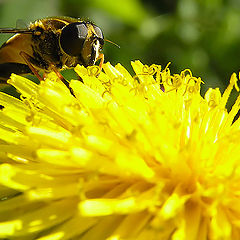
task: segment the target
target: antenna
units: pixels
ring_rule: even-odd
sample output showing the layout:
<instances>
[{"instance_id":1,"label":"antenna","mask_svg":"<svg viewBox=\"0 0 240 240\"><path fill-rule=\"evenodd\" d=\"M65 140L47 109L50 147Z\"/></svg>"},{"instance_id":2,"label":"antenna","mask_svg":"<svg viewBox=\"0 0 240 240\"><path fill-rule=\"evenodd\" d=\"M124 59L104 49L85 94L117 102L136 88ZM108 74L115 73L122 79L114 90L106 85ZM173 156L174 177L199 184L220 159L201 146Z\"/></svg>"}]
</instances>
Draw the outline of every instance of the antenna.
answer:
<instances>
[{"instance_id":1,"label":"antenna","mask_svg":"<svg viewBox=\"0 0 240 240\"><path fill-rule=\"evenodd\" d=\"M107 39L103 39L106 41L114 45L119 48L121 47L117 44Z\"/></svg>"}]
</instances>

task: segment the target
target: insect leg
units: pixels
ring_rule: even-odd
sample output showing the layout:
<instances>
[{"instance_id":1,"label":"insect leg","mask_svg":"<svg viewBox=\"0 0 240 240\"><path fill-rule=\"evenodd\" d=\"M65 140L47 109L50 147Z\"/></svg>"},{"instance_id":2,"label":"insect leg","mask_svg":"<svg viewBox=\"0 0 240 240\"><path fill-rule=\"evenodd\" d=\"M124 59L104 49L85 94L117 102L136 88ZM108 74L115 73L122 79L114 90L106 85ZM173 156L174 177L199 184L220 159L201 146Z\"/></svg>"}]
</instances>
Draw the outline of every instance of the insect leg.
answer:
<instances>
[{"instance_id":1,"label":"insect leg","mask_svg":"<svg viewBox=\"0 0 240 240\"><path fill-rule=\"evenodd\" d=\"M101 60L100 61L99 65L100 71L101 72L104 61L104 54L102 53L100 53L97 60Z\"/></svg>"},{"instance_id":2,"label":"insect leg","mask_svg":"<svg viewBox=\"0 0 240 240\"><path fill-rule=\"evenodd\" d=\"M67 81L66 80L58 70L55 65L51 64L50 63L50 68L54 71L60 80L69 88L69 82Z\"/></svg>"},{"instance_id":3,"label":"insect leg","mask_svg":"<svg viewBox=\"0 0 240 240\"><path fill-rule=\"evenodd\" d=\"M31 70L34 75L41 81L43 81L43 79L39 74L38 72L31 63L30 60L31 58L32 57L23 51L20 51L19 55L20 53L20 55L24 60L28 66Z\"/></svg>"},{"instance_id":4,"label":"insect leg","mask_svg":"<svg viewBox=\"0 0 240 240\"><path fill-rule=\"evenodd\" d=\"M58 70L55 65L51 64L50 63L50 68L55 72L58 77L65 85L70 91L73 96L75 96L72 89L69 85L69 83L62 75Z\"/></svg>"}]
</instances>

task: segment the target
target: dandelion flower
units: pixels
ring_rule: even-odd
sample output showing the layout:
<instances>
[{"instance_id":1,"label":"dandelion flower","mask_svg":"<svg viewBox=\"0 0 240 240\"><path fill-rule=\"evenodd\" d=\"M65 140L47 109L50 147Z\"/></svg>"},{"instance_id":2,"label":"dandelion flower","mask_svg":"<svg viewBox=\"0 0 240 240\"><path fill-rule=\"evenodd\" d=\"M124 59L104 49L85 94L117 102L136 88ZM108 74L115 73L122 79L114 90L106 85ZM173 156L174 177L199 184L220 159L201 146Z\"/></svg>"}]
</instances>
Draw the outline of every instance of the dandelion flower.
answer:
<instances>
[{"instance_id":1,"label":"dandelion flower","mask_svg":"<svg viewBox=\"0 0 240 240\"><path fill-rule=\"evenodd\" d=\"M168 66L163 69L157 65L147 66L136 60L132 65L136 75L132 76L119 63L114 67L108 63L104 64L104 71L96 78L98 68L78 66L75 69L82 81L72 80L70 84L71 92L52 72L39 86L25 78L12 74L10 82L21 94L20 100L0 92L0 239L25 240L58 240L62 239L83 240L229 240L240 240L240 120L233 121L239 109L240 101L239 96L229 113L225 108L229 95L234 87L238 90L236 73L232 75L229 86L221 96L219 89L209 89L203 98L200 94L201 79L192 76L190 69L177 74L171 74Z\"/></svg>"}]
</instances>

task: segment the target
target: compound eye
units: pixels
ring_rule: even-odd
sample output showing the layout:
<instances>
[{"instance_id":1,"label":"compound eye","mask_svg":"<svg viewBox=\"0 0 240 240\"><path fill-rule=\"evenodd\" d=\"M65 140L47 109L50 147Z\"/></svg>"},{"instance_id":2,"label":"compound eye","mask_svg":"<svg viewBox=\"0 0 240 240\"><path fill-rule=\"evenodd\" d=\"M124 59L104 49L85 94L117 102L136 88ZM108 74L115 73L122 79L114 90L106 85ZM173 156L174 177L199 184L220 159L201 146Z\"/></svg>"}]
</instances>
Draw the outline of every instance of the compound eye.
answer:
<instances>
[{"instance_id":1,"label":"compound eye","mask_svg":"<svg viewBox=\"0 0 240 240\"><path fill-rule=\"evenodd\" d=\"M82 22L75 22L77 23L73 23L69 24L63 28L60 37L60 44L63 51L67 54L71 56L76 56L80 55L85 41L87 37L88 31L87 26Z\"/></svg>"}]
</instances>

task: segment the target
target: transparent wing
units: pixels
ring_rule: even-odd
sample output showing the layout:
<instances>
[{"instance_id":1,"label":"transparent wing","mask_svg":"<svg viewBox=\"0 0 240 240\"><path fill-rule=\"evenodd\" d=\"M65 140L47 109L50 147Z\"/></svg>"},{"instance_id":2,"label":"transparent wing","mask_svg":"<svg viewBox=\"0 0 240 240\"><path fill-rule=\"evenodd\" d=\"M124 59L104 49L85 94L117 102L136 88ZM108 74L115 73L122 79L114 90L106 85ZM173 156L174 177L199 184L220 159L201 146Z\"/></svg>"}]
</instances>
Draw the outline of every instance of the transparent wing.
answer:
<instances>
[{"instance_id":1,"label":"transparent wing","mask_svg":"<svg viewBox=\"0 0 240 240\"><path fill-rule=\"evenodd\" d=\"M28 29L28 24L22 19L17 19L16 24L16 29Z\"/></svg>"}]
</instances>

